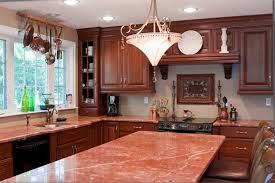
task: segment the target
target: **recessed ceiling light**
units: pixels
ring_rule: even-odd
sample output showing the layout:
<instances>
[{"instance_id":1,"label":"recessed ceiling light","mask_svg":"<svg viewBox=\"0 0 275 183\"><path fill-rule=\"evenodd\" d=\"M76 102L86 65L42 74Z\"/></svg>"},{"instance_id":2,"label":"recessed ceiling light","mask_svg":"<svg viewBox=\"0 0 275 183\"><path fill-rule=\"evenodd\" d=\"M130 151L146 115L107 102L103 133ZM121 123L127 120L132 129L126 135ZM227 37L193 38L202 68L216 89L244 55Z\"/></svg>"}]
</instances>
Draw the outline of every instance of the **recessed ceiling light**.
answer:
<instances>
[{"instance_id":1,"label":"recessed ceiling light","mask_svg":"<svg viewBox=\"0 0 275 183\"><path fill-rule=\"evenodd\" d=\"M79 3L79 0L64 0L63 2L67 5L73 6Z\"/></svg>"},{"instance_id":2,"label":"recessed ceiling light","mask_svg":"<svg viewBox=\"0 0 275 183\"><path fill-rule=\"evenodd\" d=\"M109 15L107 15L101 18L105 21L110 21L114 20L114 17Z\"/></svg>"},{"instance_id":3,"label":"recessed ceiling light","mask_svg":"<svg viewBox=\"0 0 275 183\"><path fill-rule=\"evenodd\" d=\"M183 12L184 11L186 13L193 13L199 10L197 8L189 7L188 8L184 8Z\"/></svg>"}]
</instances>

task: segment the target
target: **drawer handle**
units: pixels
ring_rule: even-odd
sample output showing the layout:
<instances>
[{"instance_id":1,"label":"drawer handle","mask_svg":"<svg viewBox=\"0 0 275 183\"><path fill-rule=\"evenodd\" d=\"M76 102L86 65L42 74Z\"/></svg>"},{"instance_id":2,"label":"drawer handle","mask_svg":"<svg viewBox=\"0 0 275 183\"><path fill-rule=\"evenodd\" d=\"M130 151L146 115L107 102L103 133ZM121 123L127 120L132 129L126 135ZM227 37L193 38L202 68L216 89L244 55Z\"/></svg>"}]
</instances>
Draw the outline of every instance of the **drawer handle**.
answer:
<instances>
[{"instance_id":1,"label":"drawer handle","mask_svg":"<svg viewBox=\"0 0 275 183\"><path fill-rule=\"evenodd\" d=\"M247 134L249 132L245 131L236 131L237 134Z\"/></svg>"},{"instance_id":2,"label":"drawer handle","mask_svg":"<svg viewBox=\"0 0 275 183\"><path fill-rule=\"evenodd\" d=\"M248 149L245 147L236 147L237 150L243 150L244 151Z\"/></svg>"},{"instance_id":3,"label":"drawer handle","mask_svg":"<svg viewBox=\"0 0 275 183\"><path fill-rule=\"evenodd\" d=\"M134 129L142 129L142 127L140 126L133 126Z\"/></svg>"}]
</instances>

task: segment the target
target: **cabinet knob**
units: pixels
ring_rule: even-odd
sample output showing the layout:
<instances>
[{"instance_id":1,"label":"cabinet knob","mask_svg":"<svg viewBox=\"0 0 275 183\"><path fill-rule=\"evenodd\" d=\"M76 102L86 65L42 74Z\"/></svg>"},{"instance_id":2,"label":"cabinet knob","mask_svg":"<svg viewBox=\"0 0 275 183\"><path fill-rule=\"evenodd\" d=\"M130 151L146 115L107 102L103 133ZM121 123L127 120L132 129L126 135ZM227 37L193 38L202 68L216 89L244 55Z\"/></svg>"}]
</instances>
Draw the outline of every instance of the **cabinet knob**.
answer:
<instances>
[{"instance_id":1,"label":"cabinet knob","mask_svg":"<svg viewBox=\"0 0 275 183\"><path fill-rule=\"evenodd\" d=\"M120 83L121 84L123 84L123 78L121 76Z\"/></svg>"},{"instance_id":2,"label":"cabinet knob","mask_svg":"<svg viewBox=\"0 0 275 183\"><path fill-rule=\"evenodd\" d=\"M128 78L124 77L124 84L126 84L127 79Z\"/></svg>"},{"instance_id":3,"label":"cabinet knob","mask_svg":"<svg viewBox=\"0 0 275 183\"><path fill-rule=\"evenodd\" d=\"M75 153L79 152L78 151L77 145L75 145Z\"/></svg>"}]
</instances>

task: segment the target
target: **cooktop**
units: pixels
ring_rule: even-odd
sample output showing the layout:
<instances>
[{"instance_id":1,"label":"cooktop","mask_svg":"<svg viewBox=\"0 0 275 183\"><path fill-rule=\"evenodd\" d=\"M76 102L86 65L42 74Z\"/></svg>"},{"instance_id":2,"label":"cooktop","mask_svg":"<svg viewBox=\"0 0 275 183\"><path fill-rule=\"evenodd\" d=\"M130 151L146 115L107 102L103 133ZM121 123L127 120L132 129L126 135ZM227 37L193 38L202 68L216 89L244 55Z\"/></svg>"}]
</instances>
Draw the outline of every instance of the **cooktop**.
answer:
<instances>
[{"instance_id":1,"label":"cooktop","mask_svg":"<svg viewBox=\"0 0 275 183\"><path fill-rule=\"evenodd\" d=\"M159 118L159 121L162 122L171 122L186 123L213 123L217 120L214 118L182 118L184 117L180 118L181 117L174 118L171 117L167 118Z\"/></svg>"}]
</instances>

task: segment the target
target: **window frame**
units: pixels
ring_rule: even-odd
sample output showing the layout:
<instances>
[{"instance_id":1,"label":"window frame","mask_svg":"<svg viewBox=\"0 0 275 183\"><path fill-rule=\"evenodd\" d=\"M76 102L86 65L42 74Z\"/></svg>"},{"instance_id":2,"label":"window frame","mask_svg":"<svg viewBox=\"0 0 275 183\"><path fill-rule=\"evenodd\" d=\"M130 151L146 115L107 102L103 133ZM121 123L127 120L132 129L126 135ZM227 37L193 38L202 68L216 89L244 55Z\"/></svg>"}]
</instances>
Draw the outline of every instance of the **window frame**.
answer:
<instances>
[{"instance_id":1,"label":"window frame","mask_svg":"<svg viewBox=\"0 0 275 183\"><path fill-rule=\"evenodd\" d=\"M6 40L6 99L6 108L4 111L6 115L14 115L21 114L20 109L16 108L15 101L15 91L14 68L14 43L18 42L21 43L23 38L23 32L20 33L19 29L14 28L0 25L0 39ZM61 49L66 51L66 69L64 78L67 78L66 83L66 89L65 94L69 93L73 94L73 105L69 106L69 108L76 108L77 95L76 97L77 92L76 67L77 58L76 57L77 52L76 46L76 42L66 40L62 40L62 45ZM54 80L54 64L47 66L47 92L54 94L54 82L50 82ZM65 104L60 107L66 109ZM46 35L41 35L44 40ZM40 111L38 108L36 111Z\"/></svg>"},{"instance_id":2,"label":"window frame","mask_svg":"<svg viewBox=\"0 0 275 183\"><path fill-rule=\"evenodd\" d=\"M3 104L3 109L1 109L1 107L0 106L0 110L5 110L7 109L7 52L6 54L7 50L7 44L6 40L0 37L0 41L3 41L4 43L4 62L1 62L0 60L1 64L1 66L2 64L4 69L3 74L3 91L4 97L3 95L4 103L3 101L4 106Z\"/></svg>"}]
</instances>

